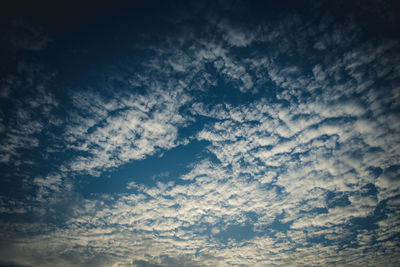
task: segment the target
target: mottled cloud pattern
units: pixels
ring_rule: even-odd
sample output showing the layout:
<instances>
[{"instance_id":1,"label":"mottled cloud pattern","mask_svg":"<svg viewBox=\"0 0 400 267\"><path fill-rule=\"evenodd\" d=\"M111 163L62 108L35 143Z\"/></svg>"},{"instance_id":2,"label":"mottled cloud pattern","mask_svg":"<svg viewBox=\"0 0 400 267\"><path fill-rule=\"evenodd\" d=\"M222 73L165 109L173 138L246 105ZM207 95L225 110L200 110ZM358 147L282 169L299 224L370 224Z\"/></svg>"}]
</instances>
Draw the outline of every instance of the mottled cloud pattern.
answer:
<instances>
[{"instance_id":1,"label":"mottled cloud pattern","mask_svg":"<svg viewBox=\"0 0 400 267\"><path fill-rule=\"evenodd\" d=\"M0 213L48 217L37 221L1 221L1 233L6 237L0 257L4 262L32 266L342 266L395 266L399 263L400 191L400 64L399 41L392 37L370 40L356 23L335 23L328 16L317 23L293 11L287 17L241 26L210 14L207 34L190 33L185 29L145 48L148 53L138 66L128 66L119 73L110 73L105 88L110 88L116 79L123 85L123 90L76 90L69 94L70 107L57 116L53 110L64 108L46 85L36 86L37 97L18 103L12 117L0 120L1 147L0 163L10 165L30 164L22 151L44 147L49 154L65 153L49 170L26 177L23 184L33 190L25 199L0 198ZM102 175L136 162L142 162L193 143L205 144L192 163L176 174L176 166L170 166L170 171L154 172L147 183L133 179L124 182L124 192L104 192L85 195L78 190L85 179L106 179ZM46 128L60 131L60 136L51 135ZM61 217L56 209L63 204L65 213ZM6 84L16 84L9 81L27 79L8 77ZM31 120L33 112L44 115ZM42 135L54 141L42 141Z\"/></svg>"},{"instance_id":2,"label":"mottled cloud pattern","mask_svg":"<svg viewBox=\"0 0 400 267\"><path fill-rule=\"evenodd\" d=\"M78 109L66 131L66 137L70 149L86 152L89 156L80 156L69 163L69 169L76 172L87 172L94 175L99 171L118 166L132 160L139 160L154 153L159 149L170 149L180 144L177 140L178 127L184 125L186 119L178 113L179 108L187 102L190 98L181 90L175 87L173 91L156 91L147 96L133 95L117 98L111 101L99 99L97 95L76 95L74 100Z\"/></svg>"}]
</instances>

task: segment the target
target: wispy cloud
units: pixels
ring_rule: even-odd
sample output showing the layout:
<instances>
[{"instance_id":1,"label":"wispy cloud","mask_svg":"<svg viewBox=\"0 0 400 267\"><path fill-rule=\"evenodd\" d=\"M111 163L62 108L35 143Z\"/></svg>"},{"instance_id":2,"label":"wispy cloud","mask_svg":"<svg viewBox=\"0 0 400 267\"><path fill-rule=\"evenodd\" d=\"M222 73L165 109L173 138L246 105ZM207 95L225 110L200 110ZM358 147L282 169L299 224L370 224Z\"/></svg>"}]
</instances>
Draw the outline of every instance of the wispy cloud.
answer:
<instances>
[{"instance_id":1,"label":"wispy cloud","mask_svg":"<svg viewBox=\"0 0 400 267\"><path fill-rule=\"evenodd\" d=\"M3 101L7 104L1 110L0 132L1 136L0 157L0 162L5 164L20 165L25 161L29 163L30 161L21 156L23 152L39 146L39 135L48 127L55 124L53 110L59 105L53 94L46 89L46 87L53 75L38 65L23 62L19 62L16 74L10 74L5 80L6 86L9 86L8 98ZM23 99L16 98L17 94L26 94ZM15 108L5 108L9 105ZM8 124L4 125L5 121Z\"/></svg>"}]
</instances>

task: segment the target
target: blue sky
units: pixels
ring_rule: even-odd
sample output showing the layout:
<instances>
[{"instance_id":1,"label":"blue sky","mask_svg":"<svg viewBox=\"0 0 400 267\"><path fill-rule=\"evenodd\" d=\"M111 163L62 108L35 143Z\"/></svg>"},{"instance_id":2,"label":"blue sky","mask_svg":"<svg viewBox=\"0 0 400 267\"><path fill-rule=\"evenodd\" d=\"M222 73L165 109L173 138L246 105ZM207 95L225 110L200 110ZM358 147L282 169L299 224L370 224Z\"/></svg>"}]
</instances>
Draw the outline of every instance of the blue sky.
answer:
<instances>
[{"instance_id":1,"label":"blue sky","mask_svg":"<svg viewBox=\"0 0 400 267\"><path fill-rule=\"evenodd\" d=\"M283 1L279 3L264 1L137 1L116 3L92 5L15 3L4 9L1 23L0 118L0 266L279 266L398 266L400 262L400 59L398 5L391 1L336 1Z\"/></svg>"}]
</instances>

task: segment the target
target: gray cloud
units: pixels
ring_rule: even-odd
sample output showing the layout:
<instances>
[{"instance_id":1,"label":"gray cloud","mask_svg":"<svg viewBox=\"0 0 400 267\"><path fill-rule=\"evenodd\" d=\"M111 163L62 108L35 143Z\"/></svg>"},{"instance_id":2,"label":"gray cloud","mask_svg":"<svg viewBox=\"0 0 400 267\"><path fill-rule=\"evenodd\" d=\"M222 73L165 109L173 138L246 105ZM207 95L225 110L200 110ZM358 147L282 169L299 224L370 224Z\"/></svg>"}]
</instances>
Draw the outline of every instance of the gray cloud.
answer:
<instances>
[{"instance_id":1,"label":"gray cloud","mask_svg":"<svg viewBox=\"0 0 400 267\"><path fill-rule=\"evenodd\" d=\"M16 74L10 74L6 81L12 80L12 82L8 82L9 90L7 96L13 92L17 94L24 94L27 96L23 99L17 99L13 96L6 100L8 104L12 104L15 108L11 110L5 108L1 110L2 121L7 120L7 127L3 125L0 129L1 138L0 155L0 162L7 164L18 165L26 163L28 164L32 161L27 160L23 161L22 157L23 151L29 150L39 146L39 135L43 133L44 129L54 123L52 111L59 105L54 96L46 88L53 75L38 65L20 62Z\"/></svg>"},{"instance_id":2,"label":"gray cloud","mask_svg":"<svg viewBox=\"0 0 400 267\"><path fill-rule=\"evenodd\" d=\"M5 34L6 40L10 42L15 48L20 49L26 50L37 51L44 50L48 44L51 40L40 26L32 22L25 21L21 19L16 19L11 22L11 27L9 27Z\"/></svg>"}]
</instances>

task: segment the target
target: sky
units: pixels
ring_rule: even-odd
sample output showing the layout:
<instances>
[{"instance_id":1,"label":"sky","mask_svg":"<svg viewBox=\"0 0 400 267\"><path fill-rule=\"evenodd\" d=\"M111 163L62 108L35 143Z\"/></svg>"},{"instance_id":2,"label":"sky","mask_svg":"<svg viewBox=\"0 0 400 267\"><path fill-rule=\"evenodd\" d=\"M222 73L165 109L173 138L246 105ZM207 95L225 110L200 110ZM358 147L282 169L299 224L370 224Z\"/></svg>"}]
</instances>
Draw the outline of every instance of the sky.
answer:
<instances>
[{"instance_id":1,"label":"sky","mask_svg":"<svg viewBox=\"0 0 400 267\"><path fill-rule=\"evenodd\" d=\"M148 0L69 3L34 1L3 1L0 7L0 267L73 266L189 267L216 266L400 266L400 4L388 0L320 1L239 1L235 0L165 1Z\"/></svg>"}]
</instances>

